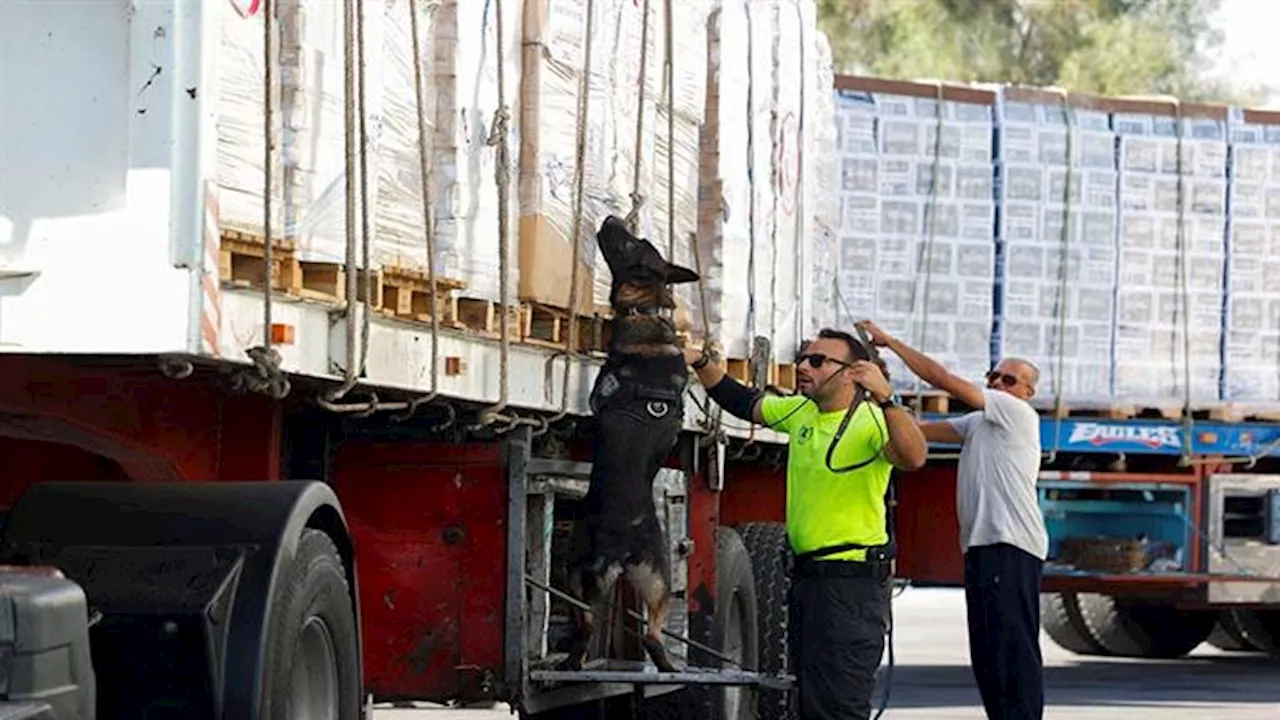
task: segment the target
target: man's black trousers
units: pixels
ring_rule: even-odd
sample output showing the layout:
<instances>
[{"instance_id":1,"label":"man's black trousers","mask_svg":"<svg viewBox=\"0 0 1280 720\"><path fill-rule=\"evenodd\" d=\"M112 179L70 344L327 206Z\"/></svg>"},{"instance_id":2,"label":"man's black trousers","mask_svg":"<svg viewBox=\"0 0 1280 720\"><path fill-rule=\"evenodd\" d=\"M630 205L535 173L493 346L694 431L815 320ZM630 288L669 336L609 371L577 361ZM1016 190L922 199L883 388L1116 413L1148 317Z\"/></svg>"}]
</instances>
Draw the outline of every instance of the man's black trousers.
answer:
<instances>
[{"instance_id":1,"label":"man's black trousers","mask_svg":"<svg viewBox=\"0 0 1280 720\"><path fill-rule=\"evenodd\" d=\"M883 654L890 613L890 585L887 571L874 570L864 576L840 576L838 570L864 564L838 561L809 563L835 570L827 573L806 571L805 564L799 564L792 576L789 609L789 646L793 671L797 677L797 691L794 698L799 720L866 720L870 717L876 672Z\"/></svg>"},{"instance_id":2,"label":"man's black trousers","mask_svg":"<svg viewBox=\"0 0 1280 720\"><path fill-rule=\"evenodd\" d=\"M1043 564L1038 558L1008 543L971 547L965 554L965 584L970 652L973 672L989 720L1039 720L1043 717L1044 696L1042 662L1039 641L1040 624L1039 596Z\"/></svg>"}]
</instances>

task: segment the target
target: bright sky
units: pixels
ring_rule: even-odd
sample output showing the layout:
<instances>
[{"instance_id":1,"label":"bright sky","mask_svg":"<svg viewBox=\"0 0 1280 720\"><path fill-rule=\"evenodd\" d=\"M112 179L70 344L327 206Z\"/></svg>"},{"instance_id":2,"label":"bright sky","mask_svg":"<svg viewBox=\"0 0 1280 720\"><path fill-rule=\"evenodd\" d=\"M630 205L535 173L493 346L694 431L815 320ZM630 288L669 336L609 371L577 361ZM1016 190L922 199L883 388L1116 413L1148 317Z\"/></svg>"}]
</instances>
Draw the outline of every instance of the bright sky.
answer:
<instances>
[{"instance_id":1,"label":"bright sky","mask_svg":"<svg viewBox=\"0 0 1280 720\"><path fill-rule=\"evenodd\" d=\"M1280 3L1275 0L1224 0L1216 21L1224 34L1224 42L1217 59L1218 72L1238 77L1246 83L1264 83L1275 87L1265 106L1280 108L1280 44L1277 40L1276 28L1280 27Z\"/></svg>"}]
</instances>

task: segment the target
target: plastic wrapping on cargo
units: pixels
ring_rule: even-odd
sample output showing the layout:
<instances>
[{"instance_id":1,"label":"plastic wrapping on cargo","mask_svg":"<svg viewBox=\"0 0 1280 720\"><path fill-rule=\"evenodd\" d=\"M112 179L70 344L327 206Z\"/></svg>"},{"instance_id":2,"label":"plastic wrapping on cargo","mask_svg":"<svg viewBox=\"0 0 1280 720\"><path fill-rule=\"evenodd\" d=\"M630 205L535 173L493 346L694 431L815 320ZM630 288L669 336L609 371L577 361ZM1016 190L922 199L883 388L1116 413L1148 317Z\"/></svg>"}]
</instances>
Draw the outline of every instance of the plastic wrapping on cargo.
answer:
<instances>
[{"instance_id":1,"label":"plastic wrapping on cargo","mask_svg":"<svg viewBox=\"0 0 1280 720\"><path fill-rule=\"evenodd\" d=\"M591 6L581 0L530 0L525 3L526 27L521 89L523 131L519 175L521 276L518 293L525 300L563 308L569 305L572 272L573 232L576 209L575 173L581 166L584 192L580 222L578 312L591 313L593 305L608 304L609 276L602 258L598 258L594 234L606 215L627 216L633 209L637 116L644 113L640 158L654 158L656 100L663 95L662 3L650 4L648 43L643 45L645 18L641 3L596 2ZM577 143L582 74L586 50L588 6L594 8L585 151L579 158ZM640 193L649 202L657 190L652 162L640 161ZM677 49L677 55L698 52L699 47ZM643 64L644 90L638 85Z\"/></svg>"},{"instance_id":2,"label":"plastic wrapping on cargo","mask_svg":"<svg viewBox=\"0 0 1280 720\"><path fill-rule=\"evenodd\" d=\"M809 321L803 315L802 289L806 282L802 259L813 229L812 211L819 192L810 185L821 177L806 162L820 151L813 139L815 94L828 92L829 85L818 84L816 11L812 0L758 0L713 4L710 60L713 66L703 150L699 228L706 263L712 337L730 357L749 358L752 337L769 337L776 362L790 362Z\"/></svg>"},{"instance_id":3,"label":"plastic wrapping on cargo","mask_svg":"<svg viewBox=\"0 0 1280 720\"><path fill-rule=\"evenodd\" d=\"M436 222L436 271L466 284L465 295L498 298L497 191L494 178L495 149L486 142L497 107L495 4L442 1L415 4L419 14L432 177L429 190ZM283 0L278 2L279 153L274 172L274 236L294 240L301 260L344 263L346 239L344 28L341 3ZM386 0L366 5L364 18L366 127L371 259L375 266L425 267L427 259L409 0ZM228 9L221 23L218 104L220 210L222 227L258 234L262 228L262 91L263 77L261 17L243 18ZM515 0L503 0L508 104L514 113L519 97L521 7ZM515 172L513 160L510 210L512 220L509 289L514 301L518 266L515 224ZM519 143L514 119L509 125L513 159Z\"/></svg>"},{"instance_id":4,"label":"plastic wrapping on cargo","mask_svg":"<svg viewBox=\"0 0 1280 720\"><path fill-rule=\"evenodd\" d=\"M1230 119L1230 181L1228 187L1230 213L1227 233L1226 295L1223 400L1275 409L1280 403L1280 288L1280 116L1273 114L1259 121L1236 109Z\"/></svg>"},{"instance_id":5,"label":"plastic wrapping on cargo","mask_svg":"<svg viewBox=\"0 0 1280 720\"><path fill-rule=\"evenodd\" d=\"M866 316L967 379L978 380L989 369L994 275L994 208L992 198L992 108L989 103L946 100L939 105L935 99L849 89L836 91L841 161L840 192L842 201L838 285L844 326ZM915 388L916 380L891 352L886 357L895 386Z\"/></svg>"},{"instance_id":6,"label":"plastic wrapping on cargo","mask_svg":"<svg viewBox=\"0 0 1280 720\"><path fill-rule=\"evenodd\" d=\"M1014 356L1029 359L1040 367L1039 401L1050 404L1058 395L1073 402L1107 403L1111 394L1111 342L1116 273L1117 174L1115 167L1115 138L1107 113L1065 106L1059 101L1019 95L1017 89L1001 91L996 113L999 216L997 231L997 320L993 348L995 358ZM1070 186L1068 195L1068 132L1071 146ZM1066 234L1067 221L1072 229L1069 239Z\"/></svg>"},{"instance_id":7,"label":"plastic wrapping on cargo","mask_svg":"<svg viewBox=\"0 0 1280 720\"><path fill-rule=\"evenodd\" d=\"M811 243L805 257L809 279L807 286L810 302L805 336L812 336L823 327L835 327L839 321L839 298L836 293L837 262L840 219L840 195L832 189L840 186L840 154L834 150L840 146L840 134L836 119L834 97L828 92L814 93L814 115L810 125L813 129L812 144L805 157L813 177L807 187L813 191L812 211L813 231L809 236ZM825 35L819 33L815 60L818 88L831 88L834 84L833 57Z\"/></svg>"},{"instance_id":8,"label":"plastic wrapping on cargo","mask_svg":"<svg viewBox=\"0 0 1280 720\"><path fill-rule=\"evenodd\" d=\"M340 4L281 0L277 5L277 61L273 66L280 85L276 114L278 151L272 172L272 237L297 241L303 259L337 262L344 256L345 240L344 79L343 26ZM260 236L263 232L265 66L261 14L242 17L230 3L216 3L220 33L216 93L217 164L216 169L221 227ZM378 13L370 13L366 35L367 46L376 47Z\"/></svg>"},{"instance_id":9,"label":"plastic wrapping on cargo","mask_svg":"<svg viewBox=\"0 0 1280 720\"><path fill-rule=\"evenodd\" d=\"M498 188L495 176L498 148L489 142L500 107L498 89L499 60L503 63L505 106L508 112L507 135L510 161L508 168L508 301L516 304L521 265L518 228L517 169L520 146L521 69L524 3L514 0L500 0L503 17L503 58L497 58L497 1L443 0L436 14L433 36L436 50L427 71L435 93L433 175L432 194L436 228L437 271L467 283L460 296L496 300L500 297L500 245ZM412 178L417 164L403 169ZM416 142L416 131L409 137Z\"/></svg>"},{"instance_id":10,"label":"plastic wrapping on cargo","mask_svg":"<svg viewBox=\"0 0 1280 720\"><path fill-rule=\"evenodd\" d=\"M1114 367L1114 395L1125 402L1158 404L1187 399L1186 376L1190 375L1189 399L1196 404L1218 400L1221 358L1224 246L1226 219L1226 120L1192 117L1182 119L1182 198L1179 204L1179 142L1174 117L1115 113L1112 124L1120 136L1119 153L1121 218L1119 229Z\"/></svg>"},{"instance_id":11,"label":"plastic wrapping on cargo","mask_svg":"<svg viewBox=\"0 0 1280 720\"><path fill-rule=\"evenodd\" d=\"M646 98L644 133L647 137L641 158L642 179L648 177L651 181L641 186L642 203L638 214L640 235L651 241L664 257L681 266L697 270L698 262L694 256L693 234L697 231L698 207L700 131L705 116L708 0L673 3L671 8L674 90L674 97L669 99L665 77L666 41L666 2L651 2L652 13L650 31L658 57L659 82L653 95ZM698 283L677 285L674 290L679 309L676 318L681 332L695 333L701 326ZM601 261L596 268L597 303L607 302L608 286L611 277ZM630 142L634 144L634 121L632 117ZM625 139L626 128L617 130ZM668 110L674 101L674 112Z\"/></svg>"}]
</instances>

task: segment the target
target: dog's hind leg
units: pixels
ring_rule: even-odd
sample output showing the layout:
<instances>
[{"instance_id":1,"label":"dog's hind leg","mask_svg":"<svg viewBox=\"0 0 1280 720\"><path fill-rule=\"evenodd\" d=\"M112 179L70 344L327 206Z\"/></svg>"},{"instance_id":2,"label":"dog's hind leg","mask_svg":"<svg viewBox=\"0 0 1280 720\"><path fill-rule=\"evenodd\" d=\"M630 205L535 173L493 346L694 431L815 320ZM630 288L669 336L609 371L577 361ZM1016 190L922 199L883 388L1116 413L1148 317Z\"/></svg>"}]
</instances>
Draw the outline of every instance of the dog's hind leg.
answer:
<instances>
[{"instance_id":1,"label":"dog's hind leg","mask_svg":"<svg viewBox=\"0 0 1280 720\"><path fill-rule=\"evenodd\" d=\"M597 557L590 565L581 566L569 574L569 593L591 609L575 608L578 621L568 649L568 656L562 666L566 670L580 670L584 666L594 637L599 630L598 615L607 616L606 596L622 570L617 564L607 565Z\"/></svg>"},{"instance_id":2,"label":"dog's hind leg","mask_svg":"<svg viewBox=\"0 0 1280 720\"><path fill-rule=\"evenodd\" d=\"M562 668L568 670L580 670L584 665L592 637L596 631L596 619L593 611L574 606L574 614L577 622L568 649L568 656L562 664ZM568 593L592 608L596 607L593 600L596 593L587 589L597 583L586 568L577 568L569 573L568 584Z\"/></svg>"},{"instance_id":3,"label":"dog's hind leg","mask_svg":"<svg viewBox=\"0 0 1280 720\"><path fill-rule=\"evenodd\" d=\"M647 560L627 566L627 581L640 593L647 609L648 632L642 642L645 651L660 672L673 672L677 671L667 654L662 639L662 631L665 625L671 602L670 583L663 567L657 567Z\"/></svg>"}]
</instances>

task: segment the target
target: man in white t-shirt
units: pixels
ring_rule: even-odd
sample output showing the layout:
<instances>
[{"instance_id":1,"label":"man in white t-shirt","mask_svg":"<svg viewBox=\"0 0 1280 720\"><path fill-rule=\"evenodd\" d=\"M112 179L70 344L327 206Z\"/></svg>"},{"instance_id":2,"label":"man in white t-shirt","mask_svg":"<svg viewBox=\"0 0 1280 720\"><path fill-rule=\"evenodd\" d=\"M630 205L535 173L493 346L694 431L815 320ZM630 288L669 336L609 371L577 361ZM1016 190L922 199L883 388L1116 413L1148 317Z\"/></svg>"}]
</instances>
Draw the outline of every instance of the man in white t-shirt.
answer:
<instances>
[{"instance_id":1,"label":"man in white t-shirt","mask_svg":"<svg viewBox=\"0 0 1280 720\"><path fill-rule=\"evenodd\" d=\"M1036 489L1041 457L1040 418L1028 401L1034 394L1040 371L1031 361L1007 357L988 373L985 389L952 374L943 366L866 321L859 324L875 345L894 351L914 374L975 410L960 417L937 422L920 422L928 441L962 444L957 476L957 507L964 566L970 650L974 676L990 720L1040 720L1043 715L1043 673L1039 639L1039 592L1048 539Z\"/></svg>"}]
</instances>

